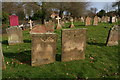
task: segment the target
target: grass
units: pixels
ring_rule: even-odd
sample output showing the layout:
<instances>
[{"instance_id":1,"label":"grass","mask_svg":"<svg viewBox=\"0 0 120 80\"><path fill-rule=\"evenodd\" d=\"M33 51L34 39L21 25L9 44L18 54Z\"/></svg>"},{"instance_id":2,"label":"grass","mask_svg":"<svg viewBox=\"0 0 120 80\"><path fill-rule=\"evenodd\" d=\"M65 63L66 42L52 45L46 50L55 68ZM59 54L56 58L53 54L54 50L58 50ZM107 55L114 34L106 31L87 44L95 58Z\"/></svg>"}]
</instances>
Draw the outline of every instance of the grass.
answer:
<instances>
[{"instance_id":1,"label":"grass","mask_svg":"<svg viewBox=\"0 0 120 80\"><path fill-rule=\"evenodd\" d=\"M118 23L111 24L103 23L99 23L99 25L97 26L84 26L84 24L83 23L75 22L75 28L87 28L87 45L85 53L86 58L84 59L86 60L81 60L66 62L62 62L60 61L61 53L61 30L55 30L55 34L56 32L58 35L57 49L56 62L49 64L43 65L38 67L34 67L30 66L31 60L31 36L28 31L23 31L24 39L24 43L22 44L15 45L9 46L7 42L7 35L3 35L3 51L5 58L6 66L7 66L6 70L3 71L3 73L2 77L5 78L46 78L51 78L49 79L57 78L55 79L62 78L76 79L83 78L87 78L85 79L92 78L120 78L120 74L118 71L119 67L118 60L119 62L119 57L118 48L120 48L120 46L116 46L108 47L105 45L106 43L107 38L109 29L115 24L117 24ZM70 23L67 23L64 27L64 29L69 29L68 27ZM95 59L90 59L93 58Z\"/></svg>"}]
</instances>

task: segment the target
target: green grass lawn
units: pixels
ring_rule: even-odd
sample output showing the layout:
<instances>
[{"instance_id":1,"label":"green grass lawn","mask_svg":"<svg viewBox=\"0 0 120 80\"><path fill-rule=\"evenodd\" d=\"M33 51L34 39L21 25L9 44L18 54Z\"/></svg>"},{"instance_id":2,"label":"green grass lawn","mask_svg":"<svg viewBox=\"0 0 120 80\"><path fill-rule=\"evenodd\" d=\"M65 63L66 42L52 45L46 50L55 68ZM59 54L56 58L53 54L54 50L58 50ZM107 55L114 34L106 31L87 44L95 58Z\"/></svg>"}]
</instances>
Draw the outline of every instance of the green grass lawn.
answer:
<instances>
[{"instance_id":1,"label":"green grass lawn","mask_svg":"<svg viewBox=\"0 0 120 80\"><path fill-rule=\"evenodd\" d=\"M23 31L24 39L24 43L22 44L15 45L9 46L7 40L7 35L3 35L3 53L5 57L6 66L7 66L6 70L3 71L3 73L2 77L5 78L51 78L49 79L56 78L67 78L71 79L75 78L79 79L80 78L120 78L120 73L118 72L119 66L118 64L119 58L118 48L120 48L120 46L116 46L108 47L106 46L106 42L108 34L109 29L115 24L118 24L116 23L113 24L101 23L97 26L82 26L84 25L83 23L75 22L75 28L87 28L87 45L85 53L85 60L81 60L66 62L62 62L60 61L61 53L61 30L55 30L55 34L56 32L58 34L57 51L56 58L56 62L49 64L44 65L37 67L33 67L30 65L31 61L31 36L28 31ZM67 23L65 27L64 25L64 29L68 29L69 23ZM91 59L92 58L94 59Z\"/></svg>"}]
</instances>

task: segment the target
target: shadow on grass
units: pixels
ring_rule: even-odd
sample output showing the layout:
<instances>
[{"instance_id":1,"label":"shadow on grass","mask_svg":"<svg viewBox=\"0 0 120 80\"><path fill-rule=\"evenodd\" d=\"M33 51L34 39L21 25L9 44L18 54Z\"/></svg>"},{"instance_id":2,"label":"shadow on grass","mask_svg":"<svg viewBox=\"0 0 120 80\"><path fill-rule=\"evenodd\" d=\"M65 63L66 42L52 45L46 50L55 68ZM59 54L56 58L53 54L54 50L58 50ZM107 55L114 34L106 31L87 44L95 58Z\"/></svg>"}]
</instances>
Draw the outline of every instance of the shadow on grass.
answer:
<instances>
[{"instance_id":1,"label":"shadow on grass","mask_svg":"<svg viewBox=\"0 0 120 80\"><path fill-rule=\"evenodd\" d=\"M24 39L24 43L31 43L31 40L26 39L25 41Z\"/></svg>"},{"instance_id":2,"label":"shadow on grass","mask_svg":"<svg viewBox=\"0 0 120 80\"><path fill-rule=\"evenodd\" d=\"M4 40L3 42L2 40L2 44L7 45L8 45L8 41L6 40Z\"/></svg>"},{"instance_id":3,"label":"shadow on grass","mask_svg":"<svg viewBox=\"0 0 120 80\"><path fill-rule=\"evenodd\" d=\"M26 51L18 53L4 53L4 56L10 58L15 59L25 64L31 65L31 51L29 50L30 51Z\"/></svg>"},{"instance_id":4,"label":"shadow on grass","mask_svg":"<svg viewBox=\"0 0 120 80\"><path fill-rule=\"evenodd\" d=\"M56 54L56 61L61 61L61 54Z\"/></svg>"},{"instance_id":5,"label":"shadow on grass","mask_svg":"<svg viewBox=\"0 0 120 80\"><path fill-rule=\"evenodd\" d=\"M102 46L106 46L106 43L99 43L87 42L87 44L92 45Z\"/></svg>"}]
</instances>

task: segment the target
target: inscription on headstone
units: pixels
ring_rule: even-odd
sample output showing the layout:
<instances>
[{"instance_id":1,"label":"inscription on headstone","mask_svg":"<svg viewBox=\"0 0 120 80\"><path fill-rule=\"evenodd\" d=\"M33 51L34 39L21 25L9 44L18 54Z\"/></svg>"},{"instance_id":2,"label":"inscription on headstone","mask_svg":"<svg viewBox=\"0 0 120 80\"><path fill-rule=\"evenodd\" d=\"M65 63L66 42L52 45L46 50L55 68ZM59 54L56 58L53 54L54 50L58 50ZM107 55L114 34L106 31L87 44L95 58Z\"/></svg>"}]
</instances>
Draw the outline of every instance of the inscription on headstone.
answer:
<instances>
[{"instance_id":1,"label":"inscription on headstone","mask_svg":"<svg viewBox=\"0 0 120 80\"><path fill-rule=\"evenodd\" d=\"M86 43L86 29L84 28L82 29L66 29L62 30L62 61L67 61L76 60L85 59L85 55L84 51L85 53Z\"/></svg>"},{"instance_id":2,"label":"inscription on headstone","mask_svg":"<svg viewBox=\"0 0 120 80\"><path fill-rule=\"evenodd\" d=\"M6 29L8 36L8 41L9 45L15 45L13 44L23 43L23 38L22 29L18 27L11 27Z\"/></svg>"},{"instance_id":3,"label":"inscription on headstone","mask_svg":"<svg viewBox=\"0 0 120 80\"><path fill-rule=\"evenodd\" d=\"M44 33L42 34L32 34L32 61L31 65L33 66L37 66L45 64L47 64L51 63L55 61L56 49L57 35L54 33Z\"/></svg>"}]
</instances>

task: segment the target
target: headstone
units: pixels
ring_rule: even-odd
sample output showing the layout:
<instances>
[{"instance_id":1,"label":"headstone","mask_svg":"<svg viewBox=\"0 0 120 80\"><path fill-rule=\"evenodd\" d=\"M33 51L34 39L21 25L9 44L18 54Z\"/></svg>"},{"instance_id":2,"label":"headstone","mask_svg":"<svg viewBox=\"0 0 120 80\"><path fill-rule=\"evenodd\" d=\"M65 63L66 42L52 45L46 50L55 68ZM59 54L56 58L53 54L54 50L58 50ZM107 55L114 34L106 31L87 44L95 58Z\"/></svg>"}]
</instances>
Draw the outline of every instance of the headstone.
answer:
<instances>
[{"instance_id":1,"label":"headstone","mask_svg":"<svg viewBox=\"0 0 120 80\"><path fill-rule=\"evenodd\" d=\"M6 70L6 64L5 66L4 58L2 50L2 43L0 41L0 68L4 70L5 68Z\"/></svg>"},{"instance_id":2,"label":"headstone","mask_svg":"<svg viewBox=\"0 0 120 80\"><path fill-rule=\"evenodd\" d=\"M49 32L54 32L54 26L55 26L53 22L51 21L45 23L46 31Z\"/></svg>"},{"instance_id":3,"label":"headstone","mask_svg":"<svg viewBox=\"0 0 120 80\"><path fill-rule=\"evenodd\" d=\"M85 59L85 55L84 51L85 53L86 43L86 29L84 28L82 29L66 29L62 30L62 61L67 61L76 60Z\"/></svg>"},{"instance_id":4,"label":"headstone","mask_svg":"<svg viewBox=\"0 0 120 80\"><path fill-rule=\"evenodd\" d=\"M116 16L112 17L112 23L115 23L116 21L116 17L114 17Z\"/></svg>"},{"instance_id":5,"label":"headstone","mask_svg":"<svg viewBox=\"0 0 120 80\"><path fill-rule=\"evenodd\" d=\"M98 25L98 22L99 20L97 16L95 16L94 19L93 25L96 25L94 26Z\"/></svg>"},{"instance_id":6,"label":"headstone","mask_svg":"<svg viewBox=\"0 0 120 80\"><path fill-rule=\"evenodd\" d=\"M108 17L107 20L107 22L110 22L110 17Z\"/></svg>"},{"instance_id":7,"label":"headstone","mask_svg":"<svg viewBox=\"0 0 120 80\"><path fill-rule=\"evenodd\" d=\"M99 22L101 22L101 18L99 16L98 18Z\"/></svg>"},{"instance_id":8,"label":"headstone","mask_svg":"<svg viewBox=\"0 0 120 80\"><path fill-rule=\"evenodd\" d=\"M31 35L33 33L47 33L47 31L45 25L35 25L34 28L30 31Z\"/></svg>"},{"instance_id":9,"label":"headstone","mask_svg":"<svg viewBox=\"0 0 120 80\"><path fill-rule=\"evenodd\" d=\"M30 29L31 31L33 27L32 26L33 21L31 19L28 23L30 24Z\"/></svg>"},{"instance_id":10,"label":"headstone","mask_svg":"<svg viewBox=\"0 0 120 80\"><path fill-rule=\"evenodd\" d=\"M10 26L18 26L19 25L18 16L14 15L10 15L12 16L9 16L10 22Z\"/></svg>"},{"instance_id":11,"label":"headstone","mask_svg":"<svg viewBox=\"0 0 120 80\"><path fill-rule=\"evenodd\" d=\"M86 27L87 26L91 25L91 18L89 17L87 17L85 23Z\"/></svg>"},{"instance_id":12,"label":"headstone","mask_svg":"<svg viewBox=\"0 0 120 80\"><path fill-rule=\"evenodd\" d=\"M81 22L84 22L84 17L81 17Z\"/></svg>"},{"instance_id":13,"label":"headstone","mask_svg":"<svg viewBox=\"0 0 120 80\"><path fill-rule=\"evenodd\" d=\"M104 22L105 16L102 16L101 21L102 22Z\"/></svg>"},{"instance_id":14,"label":"headstone","mask_svg":"<svg viewBox=\"0 0 120 80\"><path fill-rule=\"evenodd\" d=\"M119 34L120 30L120 28L119 30L120 26L116 25L114 25L109 31L108 38L107 39L107 43L106 41L107 45L107 46L111 46L118 45L118 40L120 36Z\"/></svg>"},{"instance_id":15,"label":"headstone","mask_svg":"<svg viewBox=\"0 0 120 80\"><path fill-rule=\"evenodd\" d=\"M71 23L70 28L71 28L75 27L73 23L74 19L72 18L70 19Z\"/></svg>"},{"instance_id":16,"label":"headstone","mask_svg":"<svg viewBox=\"0 0 120 80\"><path fill-rule=\"evenodd\" d=\"M23 43L23 38L22 29L18 27L11 27L6 29L8 36L8 41L9 45L20 44L18 43Z\"/></svg>"},{"instance_id":17,"label":"headstone","mask_svg":"<svg viewBox=\"0 0 120 80\"><path fill-rule=\"evenodd\" d=\"M45 64L53 63L55 60L56 50L57 36L55 33L44 33L40 34L32 34L32 57L31 61L32 59L31 63L32 61L31 65L33 66L37 66Z\"/></svg>"},{"instance_id":18,"label":"headstone","mask_svg":"<svg viewBox=\"0 0 120 80\"><path fill-rule=\"evenodd\" d=\"M61 19L58 15L56 19L58 22L56 29L62 29L62 27L60 23L60 19Z\"/></svg>"}]
</instances>

